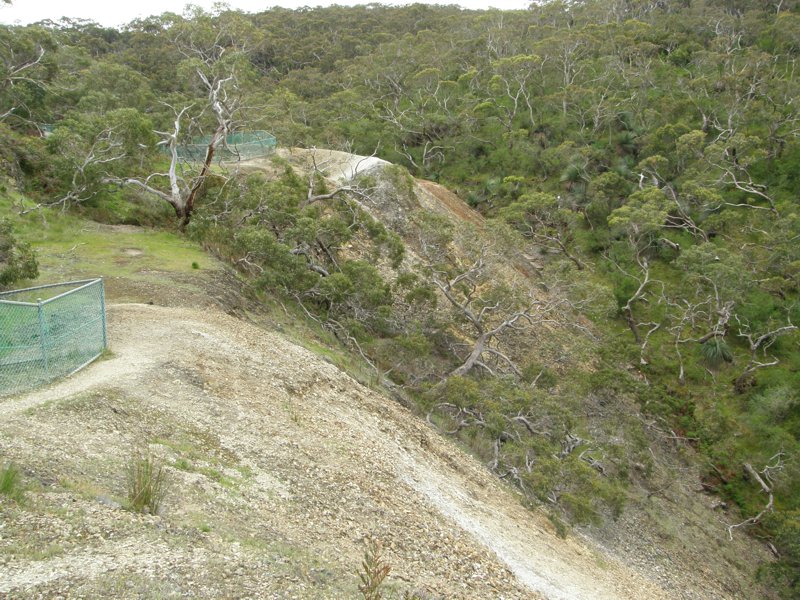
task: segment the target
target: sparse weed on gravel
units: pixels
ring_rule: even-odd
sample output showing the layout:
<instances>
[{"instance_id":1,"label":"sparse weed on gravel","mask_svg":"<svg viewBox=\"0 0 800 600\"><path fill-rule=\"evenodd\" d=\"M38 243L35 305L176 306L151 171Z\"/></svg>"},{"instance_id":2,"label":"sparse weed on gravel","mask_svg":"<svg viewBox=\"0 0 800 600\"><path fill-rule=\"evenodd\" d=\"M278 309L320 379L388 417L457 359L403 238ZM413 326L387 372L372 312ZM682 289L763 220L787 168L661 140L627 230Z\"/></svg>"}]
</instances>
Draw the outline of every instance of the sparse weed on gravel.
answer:
<instances>
[{"instance_id":1,"label":"sparse weed on gravel","mask_svg":"<svg viewBox=\"0 0 800 600\"><path fill-rule=\"evenodd\" d=\"M148 514L157 515L168 490L168 476L164 466L160 460L150 454L143 458L137 455L131 461L128 467L128 508L133 511Z\"/></svg>"},{"instance_id":2,"label":"sparse weed on gravel","mask_svg":"<svg viewBox=\"0 0 800 600\"><path fill-rule=\"evenodd\" d=\"M0 469L0 493L10 498L16 502L21 504L24 499L24 492L21 480L20 471L18 467L11 462Z\"/></svg>"},{"instance_id":3,"label":"sparse weed on gravel","mask_svg":"<svg viewBox=\"0 0 800 600\"><path fill-rule=\"evenodd\" d=\"M389 565L384 562L382 555L382 545L379 539L371 538L367 540L367 545L359 574L361 582L358 588L365 600L381 600L383 597L381 588L391 569Z\"/></svg>"},{"instance_id":4,"label":"sparse weed on gravel","mask_svg":"<svg viewBox=\"0 0 800 600\"><path fill-rule=\"evenodd\" d=\"M366 542L366 548L358 575L361 581L358 588L364 600L380 600L398 597L393 594L384 597L386 580L391 570L391 566L384 561L382 554L382 545L379 539L369 537ZM405 591L401 596L402 600L423 600L422 596L414 592Z\"/></svg>"}]
</instances>

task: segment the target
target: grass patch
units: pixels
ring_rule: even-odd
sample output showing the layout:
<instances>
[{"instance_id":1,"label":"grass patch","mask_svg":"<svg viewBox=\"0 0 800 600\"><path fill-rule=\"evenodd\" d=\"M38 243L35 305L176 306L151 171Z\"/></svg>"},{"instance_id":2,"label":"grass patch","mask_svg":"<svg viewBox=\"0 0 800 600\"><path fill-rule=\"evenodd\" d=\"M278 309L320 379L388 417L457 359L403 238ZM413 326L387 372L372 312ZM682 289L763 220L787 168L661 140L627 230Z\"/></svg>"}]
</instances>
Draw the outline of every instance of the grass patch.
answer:
<instances>
[{"instance_id":1,"label":"grass patch","mask_svg":"<svg viewBox=\"0 0 800 600\"><path fill-rule=\"evenodd\" d=\"M19 282L18 287L99 276L155 284L174 286L175 282L169 277L177 273L197 277L197 269L212 270L221 267L220 263L208 254L196 243L169 231L125 226L110 226L87 220L79 215L52 209L44 209L25 215L18 215L19 208L29 208L35 204L20 193L8 193L0 196L0 214L8 214L21 241L29 242L38 255L40 277L35 281Z\"/></svg>"},{"instance_id":2,"label":"grass patch","mask_svg":"<svg viewBox=\"0 0 800 600\"><path fill-rule=\"evenodd\" d=\"M20 504L24 501L24 491L22 483L21 473L18 467L11 462L0 469L0 493Z\"/></svg>"},{"instance_id":3,"label":"grass patch","mask_svg":"<svg viewBox=\"0 0 800 600\"><path fill-rule=\"evenodd\" d=\"M134 598L160 600L185 597L178 584L172 581L167 581L157 575L149 575L123 571L119 572L112 571L85 582L78 582L69 590L74 597L95 598Z\"/></svg>"},{"instance_id":4,"label":"grass patch","mask_svg":"<svg viewBox=\"0 0 800 600\"><path fill-rule=\"evenodd\" d=\"M164 466L157 458L149 454L144 457L135 457L128 466L128 507L131 511L154 515L159 514L169 486L168 476Z\"/></svg>"},{"instance_id":5,"label":"grass patch","mask_svg":"<svg viewBox=\"0 0 800 600\"><path fill-rule=\"evenodd\" d=\"M174 462L172 466L176 469L187 472L192 472L194 469L190 461L184 458L179 458Z\"/></svg>"},{"instance_id":6,"label":"grass patch","mask_svg":"<svg viewBox=\"0 0 800 600\"><path fill-rule=\"evenodd\" d=\"M168 439L158 438L153 443L161 445L179 455L169 464L173 468L184 472L200 474L217 483L228 490L237 490L242 482L237 478L237 474L241 476L242 480L252 476L252 470L245 466L236 465L234 457L218 459L213 456L214 452L210 449L207 450L195 444L193 440Z\"/></svg>"},{"instance_id":7,"label":"grass patch","mask_svg":"<svg viewBox=\"0 0 800 600\"><path fill-rule=\"evenodd\" d=\"M64 554L64 549L61 545L53 543L55 544L50 544L42 548L34 550L29 554L29 558L35 561L45 560L59 556Z\"/></svg>"},{"instance_id":8,"label":"grass patch","mask_svg":"<svg viewBox=\"0 0 800 600\"><path fill-rule=\"evenodd\" d=\"M235 480L225 475L224 473L217 469L212 467L200 467L195 469L196 472L203 475L227 489L232 490L238 488L238 482Z\"/></svg>"},{"instance_id":9,"label":"grass patch","mask_svg":"<svg viewBox=\"0 0 800 600\"><path fill-rule=\"evenodd\" d=\"M56 543L46 544L39 544L34 540L22 540L7 545L0 549L0 553L6 556L18 559L27 559L33 561L44 561L64 554L65 550L61 545Z\"/></svg>"}]
</instances>

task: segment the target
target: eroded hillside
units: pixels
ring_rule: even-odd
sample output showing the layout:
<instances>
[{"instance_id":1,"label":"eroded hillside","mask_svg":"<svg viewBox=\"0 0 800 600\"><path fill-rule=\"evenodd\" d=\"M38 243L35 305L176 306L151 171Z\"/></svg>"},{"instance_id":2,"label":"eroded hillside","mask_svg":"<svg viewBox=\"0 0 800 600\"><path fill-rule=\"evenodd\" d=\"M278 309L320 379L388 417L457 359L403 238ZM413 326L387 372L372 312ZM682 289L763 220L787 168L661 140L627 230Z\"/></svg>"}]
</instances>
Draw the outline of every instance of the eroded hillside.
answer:
<instances>
[{"instance_id":1,"label":"eroded hillside","mask_svg":"<svg viewBox=\"0 0 800 600\"><path fill-rule=\"evenodd\" d=\"M359 384L322 359L280 337L215 311L130 304L111 307L110 326L113 356L46 390L4 401L0 440L3 455L22 467L29 488L24 506L3 501L0 592L18 597L179 596L210 597L352 598L358 596L356 573L367 535L382 539L396 588L420 590L435 598L533 598L534 590L549 598L662 598L671 596L580 538L558 539L543 515L523 509L516 494L402 407ZM146 449L165 459L171 483L161 515L148 517L124 510L125 469L132 456Z\"/></svg>"},{"instance_id":2,"label":"eroded hillside","mask_svg":"<svg viewBox=\"0 0 800 600\"><path fill-rule=\"evenodd\" d=\"M416 590L431 598L716 598L757 597L750 557L764 553L738 536L731 544L724 537L726 517L697 486L697 473L674 452L677 446L649 428L635 406L620 398L582 398L589 417L581 428L599 440L620 423L639 423L653 462L648 466L634 466L628 504L619 518L589 531L600 544L575 531L562 540L542 511L524 508L520 492L498 480L482 462L460 450L426 422L387 397L356 382L325 359L298 346L276 332L282 327L257 311L249 313L233 278L216 262L210 270L188 270L189 254L166 264L142 229L99 227L107 246L74 244L52 262L65 277L92 258L125 270L108 282L112 299L149 301L155 304L114 304L110 314L111 357L50 388L1 402L6 417L0 427L0 455L23 469L24 503L2 498L3 528L0 544L0 592L20 596L142 597L187 595L316 598L357 598L357 571L368 536L383 541L395 591ZM421 211L437 213L460 230L454 249L469 235L486 240L481 219L449 191L431 182L402 179L414 186L406 207L378 194L365 208L408 242L407 264L420 263L418 216ZM136 455L148 451L164 460L171 484L161 515L143 516L125 510L126 470ZM534 352L544 364L558 356L559 339L575 333L564 324L537 329L511 347L515 353ZM525 271L515 259L494 273L542 291L536 269ZM329 186L347 184L364 157L341 155L339 170L351 165L343 179L329 172ZM548 396L561 403L560 386L551 384ZM575 377L568 362L550 366ZM342 251L359 256L358 240ZM221 311L261 323L266 329Z\"/></svg>"}]
</instances>

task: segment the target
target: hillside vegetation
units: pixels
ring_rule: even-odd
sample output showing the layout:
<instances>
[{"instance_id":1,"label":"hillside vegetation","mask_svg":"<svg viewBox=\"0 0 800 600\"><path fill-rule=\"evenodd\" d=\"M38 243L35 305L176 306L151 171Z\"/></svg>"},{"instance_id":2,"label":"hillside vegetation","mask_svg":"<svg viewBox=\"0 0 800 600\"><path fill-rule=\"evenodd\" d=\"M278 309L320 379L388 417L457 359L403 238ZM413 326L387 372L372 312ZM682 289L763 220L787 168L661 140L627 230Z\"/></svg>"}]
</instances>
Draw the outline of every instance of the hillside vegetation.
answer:
<instances>
[{"instance_id":1,"label":"hillside vegetation","mask_svg":"<svg viewBox=\"0 0 800 600\"><path fill-rule=\"evenodd\" d=\"M341 7L244 15L233 11L169 13L131 23L120 31L73 20L1 29L0 155L7 180L1 205L7 218L0 230L0 285L36 274L28 245L38 246L40 267L92 240L56 250L45 233L58 210L57 224L87 222L154 227L196 241L238 272L248 299L295 318L338 353L346 349L365 382L385 390L461 443L523 494L527 505L545 504L556 526L587 525L596 536L623 551L635 536L614 537L626 522L688 565L710 552L713 575L730 594L796 597L800 584L800 351L798 343L800 117L795 59L800 51L800 6L795 2L706 1L641 3L604 1L550 2L519 12L463 11L453 7ZM227 135L269 129L285 150L268 159L219 162ZM152 244L177 243L182 264L207 261L166 233L151 233ZM180 145L204 136L207 148L196 162L181 161ZM343 170L339 154L318 147L362 155ZM749 553L732 552L731 538L749 540ZM192 270L188 268L179 293L193 294ZM152 273L135 270L130 277L145 286ZM680 510L703 501L691 520Z\"/></svg>"}]
</instances>

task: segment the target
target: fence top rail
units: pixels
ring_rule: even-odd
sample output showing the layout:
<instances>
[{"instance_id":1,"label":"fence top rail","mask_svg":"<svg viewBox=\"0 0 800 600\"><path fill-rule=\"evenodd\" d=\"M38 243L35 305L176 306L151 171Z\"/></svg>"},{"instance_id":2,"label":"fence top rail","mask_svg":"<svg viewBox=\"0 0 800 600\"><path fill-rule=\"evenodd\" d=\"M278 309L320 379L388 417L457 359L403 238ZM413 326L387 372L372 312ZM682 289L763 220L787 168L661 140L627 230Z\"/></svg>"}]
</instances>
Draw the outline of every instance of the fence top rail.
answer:
<instances>
[{"instance_id":1,"label":"fence top rail","mask_svg":"<svg viewBox=\"0 0 800 600\"><path fill-rule=\"evenodd\" d=\"M93 280L88 280L82 285L78 285L75 287L62 293L42 301L41 300L41 304L46 304L54 301L60 298L71 294L79 291L96 284L102 281L102 279L95 279Z\"/></svg>"},{"instance_id":2,"label":"fence top rail","mask_svg":"<svg viewBox=\"0 0 800 600\"><path fill-rule=\"evenodd\" d=\"M79 290L102 281L102 278L81 280L57 283L31 287L3 292L0 292L0 304L6 304L28 306L36 306L40 303L32 302L26 302L7 300L2 299L5 296L11 296L23 293L29 293L39 290L50 289L58 287L75 286L71 289L41 302L43 304L53 301L63 296Z\"/></svg>"},{"instance_id":3,"label":"fence top rail","mask_svg":"<svg viewBox=\"0 0 800 600\"><path fill-rule=\"evenodd\" d=\"M35 307L39 306L35 303L5 300L0 299L0 305L24 306L27 307Z\"/></svg>"}]
</instances>

